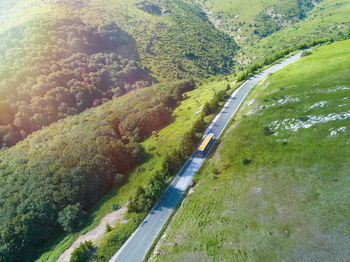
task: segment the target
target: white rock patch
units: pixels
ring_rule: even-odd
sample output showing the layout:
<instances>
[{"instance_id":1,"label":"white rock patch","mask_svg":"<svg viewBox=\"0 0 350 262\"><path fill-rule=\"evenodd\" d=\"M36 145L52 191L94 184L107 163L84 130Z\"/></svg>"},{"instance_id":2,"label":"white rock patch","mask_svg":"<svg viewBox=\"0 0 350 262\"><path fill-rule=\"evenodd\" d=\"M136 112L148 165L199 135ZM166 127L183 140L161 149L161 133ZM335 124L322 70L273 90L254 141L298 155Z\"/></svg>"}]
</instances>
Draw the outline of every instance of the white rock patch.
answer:
<instances>
[{"instance_id":1,"label":"white rock patch","mask_svg":"<svg viewBox=\"0 0 350 262\"><path fill-rule=\"evenodd\" d=\"M342 127L338 128L332 128L328 131L331 131L330 135L331 137L334 136L338 135L340 133L345 133L346 129L346 127Z\"/></svg>"},{"instance_id":2,"label":"white rock patch","mask_svg":"<svg viewBox=\"0 0 350 262\"><path fill-rule=\"evenodd\" d=\"M342 87L338 87L327 90L330 92L328 93L331 93L344 90L350 90L350 87L340 86Z\"/></svg>"},{"instance_id":3,"label":"white rock patch","mask_svg":"<svg viewBox=\"0 0 350 262\"><path fill-rule=\"evenodd\" d=\"M254 102L256 100L252 99L254 100L250 100L248 103L248 106L251 106Z\"/></svg>"},{"instance_id":4,"label":"white rock patch","mask_svg":"<svg viewBox=\"0 0 350 262\"><path fill-rule=\"evenodd\" d=\"M286 98L281 99L277 101L279 103L277 104L282 104L282 105L287 103L290 102L297 102L301 101L297 98L286 97Z\"/></svg>"},{"instance_id":5,"label":"white rock patch","mask_svg":"<svg viewBox=\"0 0 350 262\"><path fill-rule=\"evenodd\" d=\"M307 109L310 110L314 108L322 108L329 102L324 101L320 101L322 102L319 102L315 104L314 104Z\"/></svg>"},{"instance_id":6,"label":"white rock patch","mask_svg":"<svg viewBox=\"0 0 350 262\"><path fill-rule=\"evenodd\" d=\"M304 129L309 128L316 124L325 123L332 121L339 120L345 120L349 118L350 118L350 111L346 112L338 113L333 113L326 116L318 116L314 115L312 116L308 116L308 118L305 122L299 119L287 119L280 121L278 120L273 122L269 125L270 129L274 130L275 131L281 128L286 130L290 130L294 132L298 131L299 129L304 128Z\"/></svg>"},{"instance_id":7,"label":"white rock patch","mask_svg":"<svg viewBox=\"0 0 350 262\"><path fill-rule=\"evenodd\" d=\"M275 103L268 105L264 105L260 106L260 110L266 109L272 107L276 106L277 105L283 105L289 103L293 103L298 102L301 100L298 98L287 97L283 98L279 100Z\"/></svg>"}]
</instances>

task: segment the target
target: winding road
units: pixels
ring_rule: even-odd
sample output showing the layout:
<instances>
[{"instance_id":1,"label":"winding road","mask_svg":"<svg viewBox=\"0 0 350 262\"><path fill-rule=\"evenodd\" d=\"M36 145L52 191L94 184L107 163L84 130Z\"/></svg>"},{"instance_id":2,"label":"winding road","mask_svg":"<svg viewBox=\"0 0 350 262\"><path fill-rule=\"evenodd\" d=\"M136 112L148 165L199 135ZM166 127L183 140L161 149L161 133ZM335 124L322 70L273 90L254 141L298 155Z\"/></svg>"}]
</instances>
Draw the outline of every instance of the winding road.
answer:
<instances>
[{"instance_id":1,"label":"winding road","mask_svg":"<svg viewBox=\"0 0 350 262\"><path fill-rule=\"evenodd\" d=\"M167 188L156 204L149 213L137 229L124 244L119 250L110 260L110 262L137 262L142 261L154 241L171 214L184 193L192 181L193 176L197 172L204 161L208 153L222 133L229 122L249 92L255 85L269 74L277 71L292 63L296 62L301 56L300 52L280 62L257 74L241 85L229 98L218 115L215 118L205 132L203 137L209 133L214 133L215 141L211 145L205 156L201 157L194 154L190 157L176 176Z\"/></svg>"}]
</instances>

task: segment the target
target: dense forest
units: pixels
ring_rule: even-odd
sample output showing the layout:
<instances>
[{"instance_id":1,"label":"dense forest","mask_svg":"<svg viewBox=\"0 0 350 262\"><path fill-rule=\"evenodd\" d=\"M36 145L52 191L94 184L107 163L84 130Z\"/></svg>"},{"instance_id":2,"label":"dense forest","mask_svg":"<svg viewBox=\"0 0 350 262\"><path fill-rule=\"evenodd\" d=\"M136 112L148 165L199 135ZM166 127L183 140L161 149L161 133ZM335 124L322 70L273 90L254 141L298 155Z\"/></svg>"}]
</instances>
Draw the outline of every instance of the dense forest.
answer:
<instances>
[{"instance_id":1,"label":"dense forest","mask_svg":"<svg viewBox=\"0 0 350 262\"><path fill-rule=\"evenodd\" d=\"M149 85L152 81L151 77L140 67L133 39L124 32L114 23L107 24L93 27L85 24L77 18L57 20L38 21L8 31L0 35L0 59L3 63L0 67L0 147L11 147L32 132L68 116L78 114L88 108L99 105L111 99L122 95L132 90L142 88Z\"/></svg>"},{"instance_id":2,"label":"dense forest","mask_svg":"<svg viewBox=\"0 0 350 262\"><path fill-rule=\"evenodd\" d=\"M171 121L171 113L181 99L183 93L194 88L194 81L182 81L169 84L159 84L148 88L132 91L120 98L115 99L96 108L87 110L82 114L64 119L30 135L23 141L2 153L0 160L0 261L21 261L33 259L39 247L63 232L71 232L77 229L84 221L84 215L110 187L123 184L126 172L142 161L145 153L138 141L150 135L153 131L162 127Z\"/></svg>"}]
</instances>

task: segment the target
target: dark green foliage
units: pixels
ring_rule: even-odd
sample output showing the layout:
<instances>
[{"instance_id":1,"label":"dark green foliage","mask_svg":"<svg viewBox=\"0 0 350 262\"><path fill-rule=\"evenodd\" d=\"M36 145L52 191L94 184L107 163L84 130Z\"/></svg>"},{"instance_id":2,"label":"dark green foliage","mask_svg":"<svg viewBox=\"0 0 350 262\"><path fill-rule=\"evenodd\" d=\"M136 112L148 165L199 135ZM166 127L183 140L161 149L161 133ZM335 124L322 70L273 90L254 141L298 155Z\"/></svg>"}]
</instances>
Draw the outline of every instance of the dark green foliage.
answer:
<instances>
[{"instance_id":1,"label":"dark green foliage","mask_svg":"<svg viewBox=\"0 0 350 262\"><path fill-rule=\"evenodd\" d=\"M212 170L212 172L216 175L220 174L222 172L216 167L215 166Z\"/></svg>"},{"instance_id":2,"label":"dark green foliage","mask_svg":"<svg viewBox=\"0 0 350 262\"><path fill-rule=\"evenodd\" d=\"M69 262L84 262L88 261L89 255L88 256L88 251L92 251L94 248L93 243L90 241L84 241L86 242L82 243L72 252Z\"/></svg>"},{"instance_id":3,"label":"dark green foliage","mask_svg":"<svg viewBox=\"0 0 350 262\"><path fill-rule=\"evenodd\" d=\"M253 161L251 159L243 158L242 161L243 165L247 165L251 163Z\"/></svg>"},{"instance_id":4,"label":"dark green foliage","mask_svg":"<svg viewBox=\"0 0 350 262\"><path fill-rule=\"evenodd\" d=\"M312 52L310 51L303 51L301 55L301 57L304 57L312 54Z\"/></svg>"},{"instance_id":5,"label":"dark green foliage","mask_svg":"<svg viewBox=\"0 0 350 262\"><path fill-rule=\"evenodd\" d=\"M82 220L84 215L84 213L80 204L81 203L78 203L74 205L69 205L63 209L63 210L58 213L58 217L57 221L59 222L63 229L65 231L70 233L71 232L72 232L79 227L78 226L82 224Z\"/></svg>"},{"instance_id":6,"label":"dark green foliage","mask_svg":"<svg viewBox=\"0 0 350 262\"><path fill-rule=\"evenodd\" d=\"M180 146L186 158L190 156L193 152L197 145L198 139L197 140L193 127L191 130L185 133L182 139L182 142Z\"/></svg>"},{"instance_id":7,"label":"dark green foliage","mask_svg":"<svg viewBox=\"0 0 350 262\"><path fill-rule=\"evenodd\" d=\"M107 222L105 232L107 233L113 230L113 229Z\"/></svg>"},{"instance_id":8,"label":"dark green foliage","mask_svg":"<svg viewBox=\"0 0 350 262\"><path fill-rule=\"evenodd\" d=\"M144 138L158 128L170 121L171 113L184 92L194 88L194 81L181 81L173 83L159 85L133 91L120 98L115 99L96 108L87 110L78 116L69 117L32 134L25 140L13 147L4 151L0 157L0 258L7 262L34 258L39 247L66 231L71 233L83 222L84 214L113 186L119 186L124 180L124 175L143 159L144 151L141 145L133 140L134 134ZM146 190L153 200L163 186L156 181ZM138 200L139 209L150 207L152 203L145 198ZM134 130L125 129L125 121L134 123ZM162 116L160 121L155 121L163 109L167 118Z\"/></svg>"},{"instance_id":9,"label":"dark green foliage","mask_svg":"<svg viewBox=\"0 0 350 262\"><path fill-rule=\"evenodd\" d=\"M164 165L168 168L171 173L174 174L182 165L185 159L186 159L182 150L176 149L175 149L171 151L167 154L164 161Z\"/></svg>"},{"instance_id":10,"label":"dark green foliage","mask_svg":"<svg viewBox=\"0 0 350 262\"><path fill-rule=\"evenodd\" d=\"M117 203L113 203L111 206L112 211L118 210L120 207L121 206Z\"/></svg>"},{"instance_id":11,"label":"dark green foliage","mask_svg":"<svg viewBox=\"0 0 350 262\"><path fill-rule=\"evenodd\" d=\"M146 192L145 187L144 189L141 185L140 187L138 187L135 197L129 201L128 206L128 212L137 212L135 213L146 211L150 208L152 204L151 199Z\"/></svg>"},{"instance_id":12,"label":"dark green foliage","mask_svg":"<svg viewBox=\"0 0 350 262\"><path fill-rule=\"evenodd\" d=\"M273 133L275 132L271 131L271 129L267 126L265 126L263 130L263 135L268 136L275 134Z\"/></svg>"},{"instance_id":13,"label":"dark green foliage","mask_svg":"<svg viewBox=\"0 0 350 262\"><path fill-rule=\"evenodd\" d=\"M148 211L155 203L158 199L165 189L168 180L170 176L170 172L166 169L162 169L161 171L156 172L150 181L146 188L140 187L138 188L135 196L131 199L128 204L128 213L139 213Z\"/></svg>"},{"instance_id":14,"label":"dark green foliage","mask_svg":"<svg viewBox=\"0 0 350 262\"><path fill-rule=\"evenodd\" d=\"M132 90L148 86L152 79L141 68L138 61L120 52L121 48L136 53L134 40L124 32L114 23L97 26L91 26L84 23L78 18L54 20L54 19L36 21L5 32L0 35L0 59L4 65L0 67L0 126L4 132L0 132L0 146L8 147L12 146L29 134L63 118L82 112L88 108L97 106L115 97L120 96Z\"/></svg>"}]
</instances>

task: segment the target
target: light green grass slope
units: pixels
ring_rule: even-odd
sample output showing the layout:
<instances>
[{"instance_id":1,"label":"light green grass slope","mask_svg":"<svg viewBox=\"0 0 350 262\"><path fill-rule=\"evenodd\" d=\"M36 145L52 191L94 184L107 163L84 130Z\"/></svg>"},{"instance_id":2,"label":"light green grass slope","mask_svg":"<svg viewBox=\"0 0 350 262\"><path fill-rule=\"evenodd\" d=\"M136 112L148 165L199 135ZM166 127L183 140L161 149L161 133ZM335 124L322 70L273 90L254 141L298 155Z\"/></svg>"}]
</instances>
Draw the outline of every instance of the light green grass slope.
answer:
<instances>
[{"instance_id":1,"label":"light green grass slope","mask_svg":"<svg viewBox=\"0 0 350 262\"><path fill-rule=\"evenodd\" d=\"M259 38L263 32L269 34L275 31L288 26L304 18L309 10L316 6L319 1L302 0L298 1L294 0L255 0L251 1L237 0L197 0L196 2L206 10L209 16L215 21L218 28L229 33L237 39L239 43L246 43L246 40L251 40Z\"/></svg>"},{"instance_id":2,"label":"light green grass slope","mask_svg":"<svg viewBox=\"0 0 350 262\"><path fill-rule=\"evenodd\" d=\"M245 57L253 57L260 59L273 52L302 42L331 37L338 38L350 36L350 1L346 0L342 1L330 0L324 0L318 4L315 8L310 11L305 19L293 25L268 36L256 42L253 42L244 47Z\"/></svg>"},{"instance_id":3,"label":"light green grass slope","mask_svg":"<svg viewBox=\"0 0 350 262\"><path fill-rule=\"evenodd\" d=\"M350 40L315 49L313 54L274 74L254 89L221 139L221 143L195 178L198 182L177 213L157 248L158 256L153 257L150 261L346 261L350 253L349 191L350 185L349 166L350 148L350 101Z\"/></svg>"}]
</instances>

